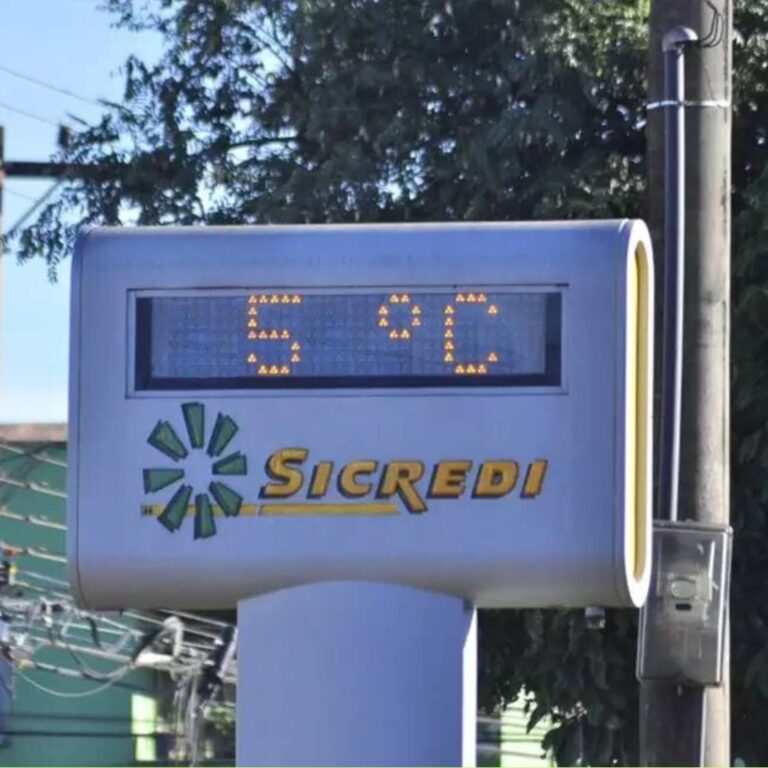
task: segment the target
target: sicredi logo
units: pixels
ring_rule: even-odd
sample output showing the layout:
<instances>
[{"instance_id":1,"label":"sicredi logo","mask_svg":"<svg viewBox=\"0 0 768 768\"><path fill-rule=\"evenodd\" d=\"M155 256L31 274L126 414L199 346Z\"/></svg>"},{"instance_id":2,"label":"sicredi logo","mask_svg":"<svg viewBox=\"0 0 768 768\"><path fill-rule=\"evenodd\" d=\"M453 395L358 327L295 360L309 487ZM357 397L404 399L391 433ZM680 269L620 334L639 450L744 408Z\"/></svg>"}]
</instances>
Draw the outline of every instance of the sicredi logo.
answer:
<instances>
[{"instance_id":1,"label":"sicredi logo","mask_svg":"<svg viewBox=\"0 0 768 768\"><path fill-rule=\"evenodd\" d=\"M218 412L209 440L205 441L205 405L191 401L181 405L188 441L188 446L169 421L160 420L149 434L148 443L178 466L143 469L144 492L150 495L180 483L167 503L142 505L142 514L154 517L170 532L178 530L187 516L194 516L194 539L208 538L216 534L215 517L262 516L326 516L419 514L428 512L428 500L455 500L466 496L472 499L501 499L515 492L523 499L534 499L542 492L548 469L548 459L536 459L526 464L522 472L520 462L512 459L485 460L478 463L465 459L442 460L433 464L428 472L423 461L410 459L387 460L369 459L354 460L339 466L330 460L310 461L310 450L303 447L280 448L267 457L265 464L266 481L258 490L259 503L248 503L220 477L248 475L247 458L239 451L227 451L239 428L230 416ZM184 463L191 451L204 449L211 462L210 472L214 477L206 489L195 488L188 480ZM327 501L328 495L335 489L343 500Z\"/></svg>"},{"instance_id":2,"label":"sicredi logo","mask_svg":"<svg viewBox=\"0 0 768 768\"><path fill-rule=\"evenodd\" d=\"M213 480L208 486L208 492L196 492L194 506L189 505L195 489L184 481L187 474L182 462L189 457L190 450L202 450L205 445L205 407L202 403L190 402L181 405L189 444L189 450L170 422L161 420L155 426L148 438L148 443L160 452L182 466L169 468L151 468L143 470L144 493L154 493L181 482L170 499L158 512L157 505L144 506L142 510L145 514L157 514L157 519L168 531L175 532L189 513L194 515L194 539L211 537L217 532L214 517L215 512L231 517L239 516L243 503L243 497L221 480ZM222 456L237 432L239 427L231 417L218 413L205 451L211 460L211 475L216 476L244 476L247 472L247 459L238 451ZM217 506L211 503L212 496Z\"/></svg>"}]
</instances>

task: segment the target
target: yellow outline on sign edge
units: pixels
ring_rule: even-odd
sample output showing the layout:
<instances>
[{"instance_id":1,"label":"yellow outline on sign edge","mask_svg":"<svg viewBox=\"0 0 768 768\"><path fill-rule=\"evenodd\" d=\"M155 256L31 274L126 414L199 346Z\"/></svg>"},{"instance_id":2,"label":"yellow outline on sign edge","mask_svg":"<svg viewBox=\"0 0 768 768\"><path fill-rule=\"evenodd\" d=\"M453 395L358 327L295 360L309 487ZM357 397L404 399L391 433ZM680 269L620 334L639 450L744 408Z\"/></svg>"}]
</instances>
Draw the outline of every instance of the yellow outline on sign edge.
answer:
<instances>
[{"instance_id":1,"label":"yellow outline on sign edge","mask_svg":"<svg viewBox=\"0 0 768 768\"><path fill-rule=\"evenodd\" d=\"M649 405L648 378L650 351L649 261L645 243L639 242L628 264L627 285L627 375L626 412L627 416L626 459L627 539L632 577L638 582L643 579L647 559L648 489L648 448L649 442L648 425Z\"/></svg>"}]
</instances>

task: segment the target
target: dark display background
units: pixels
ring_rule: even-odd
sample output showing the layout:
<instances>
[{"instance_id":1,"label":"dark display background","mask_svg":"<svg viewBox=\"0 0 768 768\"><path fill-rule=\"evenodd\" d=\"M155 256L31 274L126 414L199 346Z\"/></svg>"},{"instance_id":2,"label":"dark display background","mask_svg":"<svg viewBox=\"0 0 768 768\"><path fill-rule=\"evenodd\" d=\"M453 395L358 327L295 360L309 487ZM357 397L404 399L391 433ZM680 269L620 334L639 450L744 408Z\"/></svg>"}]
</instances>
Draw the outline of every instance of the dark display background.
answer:
<instances>
[{"instance_id":1,"label":"dark display background","mask_svg":"<svg viewBox=\"0 0 768 768\"><path fill-rule=\"evenodd\" d=\"M249 389L307 387L500 386L551 386L560 384L562 299L560 293L470 290L421 293L400 289L396 292L305 293L301 292L246 291L222 295L153 296L136 298L136 390Z\"/></svg>"}]
</instances>

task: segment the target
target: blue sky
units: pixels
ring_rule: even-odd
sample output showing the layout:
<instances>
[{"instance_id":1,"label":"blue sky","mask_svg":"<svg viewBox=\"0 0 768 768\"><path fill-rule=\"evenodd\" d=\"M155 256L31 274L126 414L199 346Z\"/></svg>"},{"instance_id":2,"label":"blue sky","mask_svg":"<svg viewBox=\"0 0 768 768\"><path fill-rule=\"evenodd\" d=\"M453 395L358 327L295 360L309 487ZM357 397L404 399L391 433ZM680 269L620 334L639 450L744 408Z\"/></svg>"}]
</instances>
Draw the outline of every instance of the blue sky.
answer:
<instances>
[{"instance_id":1,"label":"blue sky","mask_svg":"<svg viewBox=\"0 0 768 768\"><path fill-rule=\"evenodd\" d=\"M2 0L2 19L0 23L0 125L4 125L6 160L46 160L55 150L58 122L71 122L70 113L86 120L96 120L100 107L32 84L1 70L5 67L90 99L104 97L119 100L122 93L121 66L131 52L152 61L160 50L157 38L112 28L112 16L99 9L100 0ZM17 264L13 252L5 255L0 280L0 423L66 422L68 359L69 294L69 261L62 266L57 284L49 283L43 262ZM12 178L5 181L3 225L6 232L50 185L51 180L31 181Z\"/></svg>"}]
</instances>

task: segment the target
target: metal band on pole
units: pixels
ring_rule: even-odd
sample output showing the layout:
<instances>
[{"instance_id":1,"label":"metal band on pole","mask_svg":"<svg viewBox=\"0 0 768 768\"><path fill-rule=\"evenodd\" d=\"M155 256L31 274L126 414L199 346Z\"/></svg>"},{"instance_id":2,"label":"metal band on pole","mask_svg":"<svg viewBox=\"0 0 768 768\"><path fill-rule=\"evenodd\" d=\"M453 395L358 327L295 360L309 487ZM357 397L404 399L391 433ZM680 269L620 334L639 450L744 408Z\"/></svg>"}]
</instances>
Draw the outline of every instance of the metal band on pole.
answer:
<instances>
[{"instance_id":1,"label":"metal band on pole","mask_svg":"<svg viewBox=\"0 0 768 768\"><path fill-rule=\"evenodd\" d=\"M680 100L666 99L653 101L646 104L646 111L652 111L658 109L669 107L676 107L681 106L687 108L713 108L730 109L732 105L729 100L690 100L684 99Z\"/></svg>"}]
</instances>

